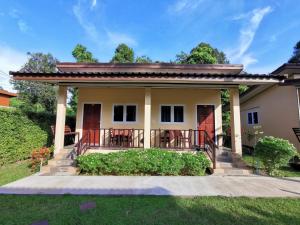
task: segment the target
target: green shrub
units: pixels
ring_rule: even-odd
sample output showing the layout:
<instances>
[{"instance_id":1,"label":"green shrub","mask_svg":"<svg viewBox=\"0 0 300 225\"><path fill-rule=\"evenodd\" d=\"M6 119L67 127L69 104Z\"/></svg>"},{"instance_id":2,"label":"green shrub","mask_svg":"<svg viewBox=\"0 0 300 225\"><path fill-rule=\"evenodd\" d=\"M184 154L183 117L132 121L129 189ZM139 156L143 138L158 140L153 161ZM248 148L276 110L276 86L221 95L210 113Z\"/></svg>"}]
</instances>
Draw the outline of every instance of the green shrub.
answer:
<instances>
[{"instance_id":1,"label":"green shrub","mask_svg":"<svg viewBox=\"0 0 300 225\"><path fill-rule=\"evenodd\" d=\"M37 124L33 122L26 116L21 112L17 110L13 109L9 109L1 108L0 111L0 166L6 164L11 163L29 158L33 149L42 148L47 142L47 133L38 126Z\"/></svg>"},{"instance_id":2,"label":"green shrub","mask_svg":"<svg viewBox=\"0 0 300 225\"><path fill-rule=\"evenodd\" d=\"M204 175L206 169L211 164L203 153L196 154L186 153L181 154L174 152L156 149L149 149L147 150L131 150L106 154L96 153L77 157L77 163L82 174L101 175L192 175L190 176Z\"/></svg>"},{"instance_id":3,"label":"green shrub","mask_svg":"<svg viewBox=\"0 0 300 225\"><path fill-rule=\"evenodd\" d=\"M274 175L278 172L277 171L281 166L285 166L288 162L296 153L296 148L288 141L280 138L276 138L271 136L267 136L260 139L259 140L255 147L254 153L257 158L261 160L266 170L269 175Z\"/></svg>"}]
</instances>

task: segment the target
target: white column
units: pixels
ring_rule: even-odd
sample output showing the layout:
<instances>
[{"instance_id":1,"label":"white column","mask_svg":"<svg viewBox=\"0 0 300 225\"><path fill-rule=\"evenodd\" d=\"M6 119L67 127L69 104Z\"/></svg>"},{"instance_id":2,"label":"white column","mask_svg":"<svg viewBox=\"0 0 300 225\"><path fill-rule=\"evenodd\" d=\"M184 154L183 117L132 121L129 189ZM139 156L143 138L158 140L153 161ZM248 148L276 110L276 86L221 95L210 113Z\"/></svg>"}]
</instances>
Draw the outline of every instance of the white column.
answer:
<instances>
[{"instance_id":1,"label":"white column","mask_svg":"<svg viewBox=\"0 0 300 225\"><path fill-rule=\"evenodd\" d=\"M242 150L241 133L241 129L240 110L239 91L238 88L231 88L230 90L229 88L230 94L230 100L231 120L231 135L232 151L240 155L242 155Z\"/></svg>"},{"instance_id":2,"label":"white column","mask_svg":"<svg viewBox=\"0 0 300 225\"><path fill-rule=\"evenodd\" d=\"M150 148L151 136L151 88L145 88L145 97L144 114L144 148Z\"/></svg>"},{"instance_id":3,"label":"white column","mask_svg":"<svg viewBox=\"0 0 300 225\"><path fill-rule=\"evenodd\" d=\"M66 111L67 91L67 87L65 86L60 86L58 87L57 100L57 106L56 119L55 132L54 155L58 154L60 150L62 150L64 147L64 131L65 127Z\"/></svg>"}]
</instances>

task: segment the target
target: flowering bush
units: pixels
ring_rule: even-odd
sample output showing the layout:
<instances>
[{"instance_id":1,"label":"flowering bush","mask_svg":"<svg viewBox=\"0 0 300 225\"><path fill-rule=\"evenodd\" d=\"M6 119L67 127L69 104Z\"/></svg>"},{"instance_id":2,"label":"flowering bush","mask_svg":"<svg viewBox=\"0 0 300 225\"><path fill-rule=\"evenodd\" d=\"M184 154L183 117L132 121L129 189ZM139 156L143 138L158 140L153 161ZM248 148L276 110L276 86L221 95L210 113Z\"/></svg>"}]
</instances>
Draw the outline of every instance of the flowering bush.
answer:
<instances>
[{"instance_id":1,"label":"flowering bush","mask_svg":"<svg viewBox=\"0 0 300 225\"><path fill-rule=\"evenodd\" d=\"M49 159L50 159L50 155L51 151L50 149L46 147L42 147L42 148L34 150L31 154L31 167L33 171L38 171L40 169L40 165L46 165Z\"/></svg>"}]
</instances>

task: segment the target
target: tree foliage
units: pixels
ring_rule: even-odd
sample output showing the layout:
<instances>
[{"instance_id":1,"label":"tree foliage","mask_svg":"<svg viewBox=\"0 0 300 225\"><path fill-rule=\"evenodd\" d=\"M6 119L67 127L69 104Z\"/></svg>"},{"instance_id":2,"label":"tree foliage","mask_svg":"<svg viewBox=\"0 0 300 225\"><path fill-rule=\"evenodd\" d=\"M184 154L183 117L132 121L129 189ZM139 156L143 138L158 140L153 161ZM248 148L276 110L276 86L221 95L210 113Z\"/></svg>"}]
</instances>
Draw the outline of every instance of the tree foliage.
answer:
<instances>
[{"instance_id":1,"label":"tree foliage","mask_svg":"<svg viewBox=\"0 0 300 225\"><path fill-rule=\"evenodd\" d=\"M153 62L149 57L144 55L145 56L141 56L137 57L136 56L135 63L152 63Z\"/></svg>"},{"instance_id":2,"label":"tree foliage","mask_svg":"<svg viewBox=\"0 0 300 225\"><path fill-rule=\"evenodd\" d=\"M176 63L185 64L217 64L215 63L222 64L228 64L229 62L224 52L220 51L216 48L213 48L210 44L202 42L201 43L191 50L189 54L184 52L179 53L176 57Z\"/></svg>"},{"instance_id":3,"label":"tree foliage","mask_svg":"<svg viewBox=\"0 0 300 225\"><path fill-rule=\"evenodd\" d=\"M93 56L91 52L87 51L87 48L84 46L80 44L77 44L73 50L72 53L73 56L76 60L76 62L81 63L95 63L99 61L95 58L93 58Z\"/></svg>"},{"instance_id":4,"label":"tree foliage","mask_svg":"<svg viewBox=\"0 0 300 225\"><path fill-rule=\"evenodd\" d=\"M293 55L292 56L289 60L288 62L291 63L300 63L300 41L298 41L294 47Z\"/></svg>"},{"instance_id":5,"label":"tree foliage","mask_svg":"<svg viewBox=\"0 0 300 225\"><path fill-rule=\"evenodd\" d=\"M21 106L27 110L33 110L39 108L41 112L44 110L50 112L54 112L56 103L55 90L52 85L40 82L33 81L29 81L19 80L21 81L12 80L11 82L16 90L19 92L18 98L20 98L25 104ZM36 53L28 53L29 59L21 69L20 72L29 72L36 73L38 72L45 73L56 72L56 67L57 59L50 54Z\"/></svg>"},{"instance_id":6,"label":"tree foliage","mask_svg":"<svg viewBox=\"0 0 300 225\"><path fill-rule=\"evenodd\" d=\"M73 48L72 54L76 61L76 62L81 63L97 63L98 61L98 59L94 58L92 53L88 51L86 47L80 44L77 44L74 49ZM71 114L76 114L77 109L78 97L78 89L76 88L69 88L68 91L70 92L71 96L69 102L69 104L71 108Z\"/></svg>"},{"instance_id":7,"label":"tree foliage","mask_svg":"<svg viewBox=\"0 0 300 225\"><path fill-rule=\"evenodd\" d=\"M119 44L115 51L115 53L111 61L113 63L133 63L134 61L134 53L133 49L129 47L125 44Z\"/></svg>"}]
</instances>

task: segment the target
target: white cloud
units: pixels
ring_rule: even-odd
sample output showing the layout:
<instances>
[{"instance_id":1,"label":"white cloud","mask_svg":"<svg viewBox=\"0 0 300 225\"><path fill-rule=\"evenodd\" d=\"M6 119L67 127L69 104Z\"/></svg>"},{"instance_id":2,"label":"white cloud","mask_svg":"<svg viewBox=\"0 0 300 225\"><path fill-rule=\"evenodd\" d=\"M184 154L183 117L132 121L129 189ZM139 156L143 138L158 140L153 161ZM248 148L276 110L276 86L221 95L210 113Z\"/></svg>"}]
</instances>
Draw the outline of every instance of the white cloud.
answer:
<instances>
[{"instance_id":1,"label":"white cloud","mask_svg":"<svg viewBox=\"0 0 300 225\"><path fill-rule=\"evenodd\" d=\"M257 61L253 55L247 52L252 43L256 33L261 23L261 22L266 15L272 11L272 7L268 6L267 7L254 9L250 12L243 14L233 18L235 20L245 20L245 22L240 31L239 43L238 47L228 52L228 54L231 60L235 62L243 63L245 67L246 67L251 64L256 63Z\"/></svg>"},{"instance_id":2,"label":"white cloud","mask_svg":"<svg viewBox=\"0 0 300 225\"><path fill-rule=\"evenodd\" d=\"M25 64L27 60L27 56L26 53L21 52L17 50L6 45L0 45L0 86L1 86L7 90L12 91L12 88L9 82L10 77L9 76L9 71L14 71L18 70Z\"/></svg>"},{"instance_id":3,"label":"white cloud","mask_svg":"<svg viewBox=\"0 0 300 225\"><path fill-rule=\"evenodd\" d=\"M189 12L189 11L197 9L204 0L176 0L176 2L168 7L168 11L171 13L176 14L184 13L185 12Z\"/></svg>"},{"instance_id":4,"label":"white cloud","mask_svg":"<svg viewBox=\"0 0 300 225\"><path fill-rule=\"evenodd\" d=\"M100 40L100 36L94 24L90 22L85 18L85 14L84 9L81 4L81 1L79 0L76 5L73 6L73 12L79 24L84 30L88 36L95 44L99 45L101 41Z\"/></svg>"},{"instance_id":5,"label":"white cloud","mask_svg":"<svg viewBox=\"0 0 300 225\"><path fill-rule=\"evenodd\" d=\"M9 11L8 15L12 18L17 21L17 23L18 27L21 32L26 33L28 32L30 28L21 16L21 12L20 11L16 9L13 9Z\"/></svg>"},{"instance_id":6,"label":"white cloud","mask_svg":"<svg viewBox=\"0 0 300 225\"><path fill-rule=\"evenodd\" d=\"M95 8L97 4L97 0L91 0L91 9Z\"/></svg>"},{"instance_id":7,"label":"white cloud","mask_svg":"<svg viewBox=\"0 0 300 225\"><path fill-rule=\"evenodd\" d=\"M19 21L18 19L18 26L20 31L24 33L26 33L29 29L29 28L26 22L20 19Z\"/></svg>"},{"instance_id":8,"label":"white cloud","mask_svg":"<svg viewBox=\"0 0 300 225\"><path fill-rule=\"evenodd\" d=\"M107 30L107 35L110 43L115 46L121 43L128 44L126 45L132 46L136 46L137 44L136 40L129 36L130 35L119 33L108 31Z\"/></svg>"},{"instance_id":9,"label":"white cloud","mask_svg":"<svg viewBox=\"0 0 300 225\"><path fill-rule=\"evenodd\" d=\"M136 46L137 42L134 38L127 34L115 31L113 31L103 28L103 26L101 30L98 30L95 24L88 19L89 15L91 17L92 9L88 7L86 7L85 1L81 0L78 0L76 5L73 6L73 12L79 24L84 30L86 34L90 39L92 41L100 48L98 49L103 49L103 47L107 47L109 48L116 47L118 44L123 43L127 44L131 46ZM92 6L97 3L97 1L93 1Z\"/></svg>"}]
</instances>

